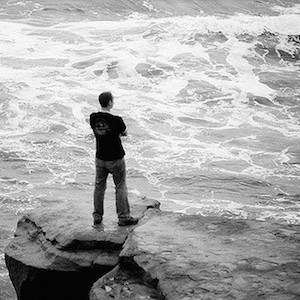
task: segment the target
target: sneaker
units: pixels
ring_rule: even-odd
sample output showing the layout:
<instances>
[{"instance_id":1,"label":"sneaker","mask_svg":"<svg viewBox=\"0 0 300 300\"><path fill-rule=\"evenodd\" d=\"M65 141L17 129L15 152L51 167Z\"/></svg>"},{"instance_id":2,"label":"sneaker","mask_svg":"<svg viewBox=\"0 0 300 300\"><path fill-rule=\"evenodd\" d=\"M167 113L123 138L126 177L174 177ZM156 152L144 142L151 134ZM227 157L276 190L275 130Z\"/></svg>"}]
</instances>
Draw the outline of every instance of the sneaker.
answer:
<instances>
[{"instance_id":1,"label":"sneaker","mask_svg":"<svg viewBox=\"0 0 300 300\"><path fill-rule=\"evenodd\" d=\"M128 226L137 224L139 220L138 218L130 217L127 219L123 219L119 220L118 225L121 226Z\"/></svg>"}]
</instances>

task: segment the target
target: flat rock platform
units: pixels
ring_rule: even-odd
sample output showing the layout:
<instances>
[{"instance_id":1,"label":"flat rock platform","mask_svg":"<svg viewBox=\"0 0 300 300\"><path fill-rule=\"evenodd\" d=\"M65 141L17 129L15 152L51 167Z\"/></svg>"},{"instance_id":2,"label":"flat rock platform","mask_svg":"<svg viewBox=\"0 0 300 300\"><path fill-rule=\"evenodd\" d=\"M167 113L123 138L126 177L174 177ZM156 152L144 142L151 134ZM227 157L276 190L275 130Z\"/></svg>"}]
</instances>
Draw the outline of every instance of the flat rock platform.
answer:
<instances>
[{"instance_id":1,"label":"flat rock platform","mask_svg":"<svg viewBox=\"0 0 300 300\"><path fill-rule=\"evenodd\" d=\"M6 263L19 300L65 300L158 299L172 300L207 299L248 299L293 300L300 299L300 226L296 225L219 217L206 217L199 215L187 215L159 210L159 202L151 199L136 197L132 204L132 215L140 217L140 222L136 226L118 227L114 210L107 212L107 216L102 225L93 227L90 219L80 211L64 210L52 211L40 210L23 216L18 223L15 236L5 250Z\"/></svg>"}]
</instances>

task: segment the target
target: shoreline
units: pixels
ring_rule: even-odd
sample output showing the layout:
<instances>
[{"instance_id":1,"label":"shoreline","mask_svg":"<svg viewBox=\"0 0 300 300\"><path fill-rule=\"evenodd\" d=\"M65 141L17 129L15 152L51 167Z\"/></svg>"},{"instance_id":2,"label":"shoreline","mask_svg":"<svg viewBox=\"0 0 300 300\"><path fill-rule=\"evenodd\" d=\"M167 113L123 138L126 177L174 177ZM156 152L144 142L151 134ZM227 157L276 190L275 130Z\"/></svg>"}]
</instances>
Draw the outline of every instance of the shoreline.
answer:
<instances>
[{"instance_id":1,"label":"shoreline","mask_svg":"<svg viewBox=\"0 0 300 300\"><path fill-rule=\"evenodd\" d=\"M217 295L223 299L244 299L248 297L291 299L300 295L300 259L298 254L300 238L300 225L289 225L251 220L229 219L222 217L206 217L161 211L156 200L137 197L133 203L133 213L141 218L139 224L125 228L117 228L113 206L110 208L104 223L101 227L93 228L88 224L86 216L74 216L72 211L40 211L24 216L19 222L15 237L6 249L6 259L15 286L19 287L18 294L25 290L36 291L35 296L44 294L53 271L59 272L68 270L77 273L88 269L93 270L93 282L87 283L84 289L91 288L89 299L96 300L127 292L130 297L134 295L152 295L150 299L216 299ZM64 278L62 285L66 287L65 300L70 299L68 286L73 287L72 280L82 282L72 275L71 279ZM27 299L24 295L20 300Z\"/></svg>"}]
</instances>

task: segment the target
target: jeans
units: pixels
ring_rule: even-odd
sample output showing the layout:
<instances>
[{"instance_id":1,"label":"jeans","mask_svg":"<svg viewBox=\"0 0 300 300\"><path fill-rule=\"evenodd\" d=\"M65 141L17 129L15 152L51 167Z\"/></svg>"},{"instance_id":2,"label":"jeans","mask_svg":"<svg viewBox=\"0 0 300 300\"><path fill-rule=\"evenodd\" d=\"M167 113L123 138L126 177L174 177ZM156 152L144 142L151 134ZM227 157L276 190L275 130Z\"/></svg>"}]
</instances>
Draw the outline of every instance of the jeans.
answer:
<instances>
[{"instance_id":1,"label":"jeans","mask_svg":"<svg viewBox=\"0 0 300 300\"><path fill-rule=\"evenodd\" d=\"M107 178L109 173L113 174L112 175L115 186L116 204L116 209L119 220L126 219L130 218L130 211L128 199L128 195L126 181L126 167L124 158L118 160L108 161L104 161L100 159L96 158L96 174L94 194L94 211L93 216L95 221L101 221L104 211L104 196L107 185Z\"/></svg>"}]
</instances>

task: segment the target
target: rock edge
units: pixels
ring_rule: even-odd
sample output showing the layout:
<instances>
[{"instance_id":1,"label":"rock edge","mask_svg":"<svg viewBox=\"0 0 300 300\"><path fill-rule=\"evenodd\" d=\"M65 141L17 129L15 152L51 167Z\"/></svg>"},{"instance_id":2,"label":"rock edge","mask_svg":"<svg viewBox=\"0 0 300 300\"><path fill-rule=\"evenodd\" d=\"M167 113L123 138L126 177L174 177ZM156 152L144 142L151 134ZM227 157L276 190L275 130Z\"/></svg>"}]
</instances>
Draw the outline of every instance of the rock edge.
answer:
<instances>
[{"instance_id":1,"label":"rock edge","mask_svg":"<svg viewBox=\"0 0 300 300\"><path fill-rule=\"evenodd\" d=\"M268 222L220 217L206 217L198 215L189 215L160 211L158 201L146 199L140 199L134 206L134 211L142 218L138 225L125 228L111 226L96 228L83 227L85 220L77 221L72 218L63 226L57 223L57 214L49 213L43 216L38 214L23 217L19 222L15 237L5 251L6 262L19 299L23 300L48 299L68 300L81 299L99 300L118 299L163 299L167 300L212 299L300 299L300 257L299 252L300 226ZM64 292L49 296L51 291L65 288ZM52 286L41 287L50 281Z\"/></svg>"}]
</instances>

